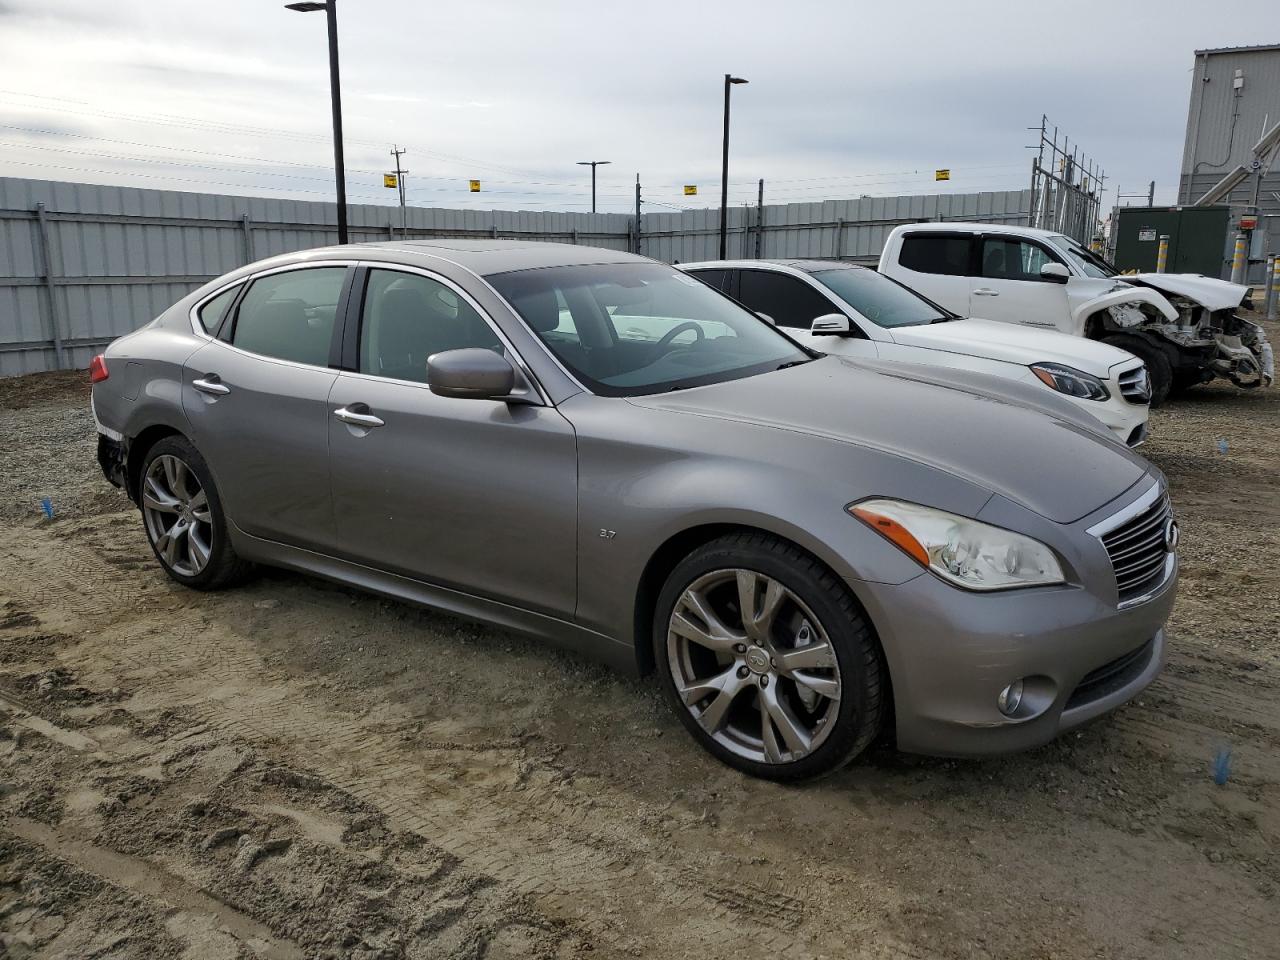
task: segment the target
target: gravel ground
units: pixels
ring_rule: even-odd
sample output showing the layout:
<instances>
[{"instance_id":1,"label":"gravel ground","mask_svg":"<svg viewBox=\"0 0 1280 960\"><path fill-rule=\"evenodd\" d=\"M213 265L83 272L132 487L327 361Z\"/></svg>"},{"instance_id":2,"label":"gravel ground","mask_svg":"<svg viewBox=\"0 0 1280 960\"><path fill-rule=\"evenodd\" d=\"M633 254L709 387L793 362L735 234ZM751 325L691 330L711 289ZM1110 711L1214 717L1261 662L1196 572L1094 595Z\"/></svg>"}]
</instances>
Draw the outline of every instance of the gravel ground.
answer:
<instances>
[{"instance_id":1,"label":"gravel ground","mask_svg":"<svg viewBox=\"0 0 1280 960\"><path fill-rule=\"evenodd\" d=\"M880 747L841 776L797 789L748 780L711 761L684 734L651 681L636 682L516 637L290 574L267 571L240 589L210 596L183 590L159 573L135 512L99 475L83 373L0 380L0 956L16 957L207 958L822 957L915 958L1275 957L1280 939L1280 549L1280 391L1206 386L1156 412L1146 454L1168 474L1183 533L1183 575L1167 672L1133 704L1040 750L1009 758L964 763L911 757Z\"/></svg>"}]
</instances>

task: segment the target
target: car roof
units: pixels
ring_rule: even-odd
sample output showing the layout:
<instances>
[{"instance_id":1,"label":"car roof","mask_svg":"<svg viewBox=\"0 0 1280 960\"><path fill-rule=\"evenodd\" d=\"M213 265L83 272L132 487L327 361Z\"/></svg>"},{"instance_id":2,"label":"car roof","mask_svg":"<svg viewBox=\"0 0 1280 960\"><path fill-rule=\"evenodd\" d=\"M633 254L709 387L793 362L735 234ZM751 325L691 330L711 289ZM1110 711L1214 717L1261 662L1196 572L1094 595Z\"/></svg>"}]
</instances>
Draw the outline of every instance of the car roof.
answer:
<instances>
[{"instance_id":1,"label":"car roof","mask_svg":"<svg viewBox=\"0 0 1280 960\"><path fill-rule=\"evenodd\" d=\"M773 265L793 268L805 272L811 272L835 269L867 270L872 268L867 266L836 260L770 258L772 259L753 259L694 262L676 265L682 270L702 269L740 269Z\"/></svg>"},{"instance_id":2,"label":"car roof","mask_svg":"<svg viewBox=\"0 0 1280 960\"><path fill-rule=\"evenodd\" d=\"M967 222L923 222L902 225L895 229L902 232L958 232L1007 233L1046 239L1050 237L1062 236L1061 232L1025 226L995 223Z\"/></svg>"},{"instance_id":3,"label":"car roof","mask_svg":"<svg viewBox=\"0 0 1280 960\"><path fill-rule=\"evenodd\" d=\"M620 251L565 243L500 238L484 239L440 238L381 241L374 243L360 243L311 249L273 258L272 266L335 258L377 260L424 266L443 260L481 276L513 271L547 267L630 262L653 263L651 259Z\"/></svg>"}]
</instances>

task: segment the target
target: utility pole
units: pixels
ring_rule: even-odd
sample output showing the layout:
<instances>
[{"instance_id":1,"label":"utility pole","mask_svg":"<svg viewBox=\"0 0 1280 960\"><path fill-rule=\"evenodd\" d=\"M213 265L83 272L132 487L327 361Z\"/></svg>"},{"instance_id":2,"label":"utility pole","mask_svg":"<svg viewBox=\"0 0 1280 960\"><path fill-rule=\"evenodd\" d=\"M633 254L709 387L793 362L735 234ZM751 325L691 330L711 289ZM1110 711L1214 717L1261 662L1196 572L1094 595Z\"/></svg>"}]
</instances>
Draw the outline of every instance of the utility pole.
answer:
<instances>
[{"instance_id":1,"label":"utility pole","mask_svg":"<svg viewBox=\"0 0 1280 960\"><path fill-rule=\"evenodd\" d=\"M748 83L747 80L725 73L724 78L724 100L722 162L722 193L720 211L719 260L727 260L727 205L730 119L730 93L732 85Z\"/></svg>"},{"instance_id":2,"label":"utility pole","mask_svg":"<svg viewBox=\"0 0 1280 960\"><path fill-rule=\"evenodd\" d=\"M598 165L608 165L612 161L604 160L597 160L593 161L578 161L577 165L591 166L592 186L591 194L592 198L591 205L591 213L597 213L596 200L596 170Z\"/></svg>"},{"instance_id":3,"label":"utility pole","mask_svg":"<svg viewBox=\"0 0 1280 960\"><path fill-rule=\"evenodd\" d=\"M760 178L758 184L757 223L757 228L755 256L758 260L762 257L764 226L763 221L764 179Z\"/></svg>"},{"instance_id":4,"label":"utility pole","mask_svg":"<svg viewBox=\"0 0 1280 960\"><path fill-rule=\"evenodd\" d=\"M1148 196L1148 207L1154 207L1155 180L1151 180L1149 185Z\"/></svg>"},{"instance_id":5,"label":"utility pole","mask_svg":"<svg viewBox=\"0 0 1280 960\"><path fill-rule=\"evenodd\" d=\"M300 13L322 11L326 13L330 75L331 103L335 162L338 243L342 245L348 244L348 229L340 86L339 59L336 14L336 0L322 2L306 1L285 4L286 8Z\"/></svg>"},{"instance_id":6,"label":"utility pole","mask_svg":"<svg viewBox=\"0 0 1280 960\"><path fill-rule=\"evenodd\" d=\"M635 187L635 248L634 253L639 254L640 250L641 226L641 186L639 173L637 173Z\"/></svg>"},{"instance_id":7,"label":"utility pole","mask_svg":"<svg viewBox=\"0 0 1280 960\"><path fill-rule=\"evenodd\" d=\"M397 183L401 213L402 227L401 231L402 239L407 239L406 189L404 179L404 175L409 171L401 169L400 157L408 151L393 145L391 153L395 159Z\"/></svg>"}]
</instances>

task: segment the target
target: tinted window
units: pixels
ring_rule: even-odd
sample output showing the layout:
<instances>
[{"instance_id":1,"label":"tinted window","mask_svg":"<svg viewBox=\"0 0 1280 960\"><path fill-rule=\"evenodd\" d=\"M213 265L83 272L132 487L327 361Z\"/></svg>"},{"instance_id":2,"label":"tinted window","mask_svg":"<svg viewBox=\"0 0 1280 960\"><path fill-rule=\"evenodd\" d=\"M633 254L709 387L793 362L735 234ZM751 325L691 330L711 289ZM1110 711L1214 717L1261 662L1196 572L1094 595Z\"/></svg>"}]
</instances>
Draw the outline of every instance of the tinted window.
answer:
<instances>
[{"instance_id":1,"label":"tinted window","mask_svg":"<svg viewBox=\"0 0 1280 960\"><path fill-rule=\"evenodd\" d=\"M688 271L692 275L703 281L703 282L724 292L729 292L730 288L731 271L724 269L705 269Z\"/></svg>"},{"instance_id":2,"label":"tinted window","mask_svg":"<svg viewBox=\"0 0 1280 960\"><path fill-rule=\"evenodd\" d=\"M338 301L346 272L345 266L305 269L269 275L253 282L237 310L232 341L237 347L266 356L319 366L327 366Z\"/></svg>"},{"instance_id":3,"label":"tinted window","mask_svg":"<svg viewBox=\"0 0 1280 960\"><path fill-rule=\"evenodd\" d=\"M206 302L199 310L197 315L205 331L213 334L217 330L223 318L240 290L241 285L237 284Z\"/></svg>"},{"instance_id":4,"label":"tinted window","mask_svg":"<svg viewBox=\"0 0 1280 960\"><path fill-rule=\"evenodd\" d=\"M809 359L807 354L758 318L700 282L669 267L645 263L618 263L536 269L489 275L485 279L509 301L531 329L581 382L599 394L613 396L639 395L750 376Z\"/></svg>"},{"instance_id":5,"label":"tinted window","mask_svg":"<svg viewBox=\"0 0 1280 960\"><path fill-rule=\"evenodd\" d=\"M959 276L969 276L970 240L968 236L920 233L905 235L898 262L905 268L923 273Z\"/></svg>"},{"instance_id":6,"label":"tinted window","mask_svg":"<svg viewBox=\"0 0 1280 960\"><path fill-rule=\"evenodd\" d=\"M948 314L904 286L874 271L860 268L845 268L812 272L813 278L833 291L864 317L882 327L896 327L930 323L949 318Z\"/></svg>"},{"instance_id":7,"label":"tinted window","mask_svg":"<svg viewBox=\"0 0 1280 960\"><path fill-rule=\"evenodd\" d=\"M1086 275L1097 278L1108 278L1116 276L1120 273L1115 266L1091 251L1083 247L1071 238L1059 235L1050 238L1050 242L1060 251L1064 251Z\"/></svg>"},{"instance_id":8,"label":"tinted window","mask_svg":"<svg viewBox=\"0 0 1280 960\"><path fill-rule=\"evenodd\" d=\"M768 315L780 327L809 329L814 319L825 314L840 312L831 301L800 279L780 273L745 269L740 276L739 300L754 311Z\"/></svg>"},{"instance_id":9,"label":"tinted window","mask_svg":"<svg viewBox=\"0 0 1280 960\"><path fill-rule=\"evenodd\" d=\"M982 244L982 276L990 279L1031 280L1040 281L1040 267L1057 261L1041 247L1022 239L986 237Z\"/></svg>"},{"instance_id":10,"label":"tinted window","mask_svg":"<svg viewBox=\"0 0 1280 960\"><path fill-rule=\"evenodd\" d=\"M502 343L483 318L463 299L447 286L428 277L388 270L374 269L369 272L361 318L360 372L422 383L427 381L426 361L433 353L478 346L502 352Z\"/></svg>"}]
</instances>

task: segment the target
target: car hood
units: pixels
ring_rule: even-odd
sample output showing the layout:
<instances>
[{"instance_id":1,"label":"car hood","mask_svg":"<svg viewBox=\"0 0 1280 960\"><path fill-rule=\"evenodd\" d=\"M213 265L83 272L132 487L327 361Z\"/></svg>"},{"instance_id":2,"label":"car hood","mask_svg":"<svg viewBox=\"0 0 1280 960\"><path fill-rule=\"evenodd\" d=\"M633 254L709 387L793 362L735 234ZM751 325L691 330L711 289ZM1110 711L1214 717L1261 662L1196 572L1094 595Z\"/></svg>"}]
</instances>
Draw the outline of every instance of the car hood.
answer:
<instances>
[{"instance_id":1,"label":"car hood","mask_svg":"<svg viewBox=\"0 0 1280 960\"><path fill-rule=\"evenodd\" d=\"M1040 405L1013 384L1008 392L997 378L929 367L827 356L809 363L768 374L657 395L630 398L630 403L653 409L781 429L870 448L916 461L982 486L1061 524L1075 521L1125 492L1147 472L1145 462L1108 437L1104 428L1090 428L1087 415L1076 415L1069 403Z\"/></svg>"},{"instance_id":2,"label":"car hood","mask_svg":"<svg viewBox=\"0 0 1280 960\"><path fill-rule=\"evenodd\" d=\"M1117 364L1133 359L1132 355L1115 347L1095 341L1051 331L1031 329L1012 324L973 318L925 325L892 328L888 332L897 343L1026 365L1038 362L1053 362L1073 367L1098 377L1106 377L1110 369Z\"/></svg>"},{"instance_id":3,"label":"car hood","mask_svg":"<svg viewBox=\"0 0 1280 960\"><path fill-rule=\"evenodd\" d=\"M1212 312L1221 310L1238 308L1250 291L1248 287L1222 280L1194 274L1169 274L1147 273L1120 276L1115 279L1152 288L1156 290L1190 299Z\"/></svg>"}]
</instances>

